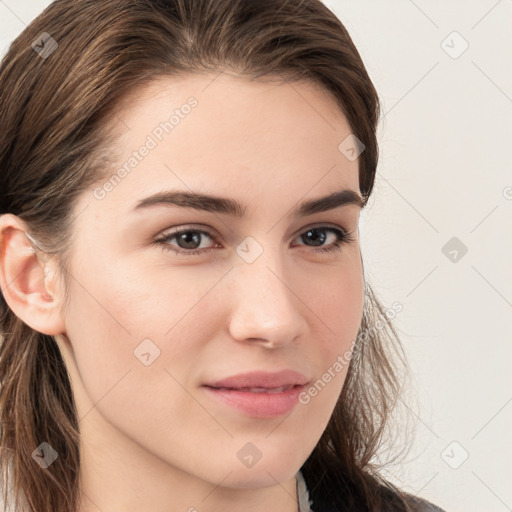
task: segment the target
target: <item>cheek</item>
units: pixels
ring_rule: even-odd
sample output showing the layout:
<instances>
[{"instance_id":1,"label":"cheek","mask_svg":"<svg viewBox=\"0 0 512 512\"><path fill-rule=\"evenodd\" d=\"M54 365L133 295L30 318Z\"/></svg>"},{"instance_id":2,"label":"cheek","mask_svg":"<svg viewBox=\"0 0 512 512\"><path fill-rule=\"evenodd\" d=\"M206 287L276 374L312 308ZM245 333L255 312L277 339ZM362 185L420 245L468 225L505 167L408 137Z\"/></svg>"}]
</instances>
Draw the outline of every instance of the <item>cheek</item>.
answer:
<instances>
[{"instance_id":1,"label":"cheek","mask_svg":"<svg viewBox=\"0 0 512 512\"><path fill-rule=\"evenodd\" d=\"M89 268L94 268L94 272L79 274L80 284L72 281L69 313L66 319L66 333L73 346L74 361L88 396L94 404L107 394L121 394L121 388L131 388L129 400L123 400L125 405L142 401L153 403L157 396L182 395L176 382L185 383L197 374L197 360L204 344L222 329L216 324L219 318L208 293L219 279L217 275L202 276L182 268L170 269L131 264L110 266L106 262L94 261ZM179 399L168 403L171 409L179 408Z\"/></svg>"},{"instance_id":2,"label":"cheek","mask_svg":"<svg viewBox=\"0 0 512 512\"><path fill-rule=\"evenodd\" d=\"M336 270L331 273L329 280L322 283L322 287L315 287L309 290L309 304L316 317L314 334L308 337L310 343L307 348L309 361L314 361L317 371L313 385L303 393L301 403L315 408L317 413L322 417L322 421L326 424L341 392L346 376L361 323L363 311L364 291L364 282L359 259L353 261L351 265Z\"/></svg>"},{"instance_id":3,"label":"cheek","mask_svg":"<svg viewBox=\"0 0 512 512\"><path fill-rule=\"evenodd\" d=\"M315 322L318 340L322 340L317 347L318 353L322 355L323 366L332 364L337 357L351 347L357 336L362 318L364 298L364 283L359 253L353 251L342 265L323 271L323 275L317 277L316 283L309 281L301 290L300 295L307 298L306 304L315 315Z\"/></svg>"},{"instance_id":4,"label":"cheek","mask_svg":"<svg viewBox=\"0 0 512 512\"><path fill-rule=\"evenodd\" d=\"M71 305L66 325L67 334L72 343L74 360L78 374L76 378L84 396L80 418L86 415L91 422L98 413L109 423L128 436L150 446L153 452L167 452L166 457L180 456L180 445L186 447L196 443L206 443L211 437L226 435L216 422L208 420L198 402L192 400L186 389L190 389L198 371L198 357L204 344L220 329L210 320L218 318L212 313L203 313L210 303L204 299L213 282L192 283L186 276L173 280L172 286L152 278L150 271L140 278L133 272L124 272L118 267L115 272L102 273L97 272L88 280L82 279L83 286L73 286L71 292ZM193 425L203 425L200 430ZM94 404L94 411L88 415Z\"/></svg>"}]
</instances>

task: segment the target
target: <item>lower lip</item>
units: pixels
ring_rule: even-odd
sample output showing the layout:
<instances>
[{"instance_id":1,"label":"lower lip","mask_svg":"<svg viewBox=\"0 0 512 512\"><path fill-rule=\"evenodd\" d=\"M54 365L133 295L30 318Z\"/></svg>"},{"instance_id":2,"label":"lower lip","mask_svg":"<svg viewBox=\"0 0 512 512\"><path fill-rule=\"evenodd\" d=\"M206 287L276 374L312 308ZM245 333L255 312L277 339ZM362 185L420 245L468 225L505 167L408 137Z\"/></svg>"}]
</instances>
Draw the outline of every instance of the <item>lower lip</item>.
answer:
<instances>
[{"instance_id":1,"label":"lower lip","mask_svg":"<svg viewBox=\"0 0 512 512\"><path fill-rule=\"evenodd\" d=\"M270 418L279 416L288 413L297 405L300 393L304 390L305 386L301 386L297 385L285 391L272 393L270 392L254 392L223 388L218 388L204 387L212 396L230 406L241 411L250 416L257 418Z\"/></svg>"}]
</instances>

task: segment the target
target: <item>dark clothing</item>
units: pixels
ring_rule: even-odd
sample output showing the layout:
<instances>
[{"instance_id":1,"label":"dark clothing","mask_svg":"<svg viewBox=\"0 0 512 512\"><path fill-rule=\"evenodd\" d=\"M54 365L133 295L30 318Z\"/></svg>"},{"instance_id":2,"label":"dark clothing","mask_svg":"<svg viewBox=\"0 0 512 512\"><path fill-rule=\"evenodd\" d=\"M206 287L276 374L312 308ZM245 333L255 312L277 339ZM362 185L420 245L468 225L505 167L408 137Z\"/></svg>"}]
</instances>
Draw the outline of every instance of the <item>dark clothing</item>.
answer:
<instances>
[{"instance_id":1,"label":"dark clothing","mask_svg":"<svg viewBox=\"0 0 512 512\"><path fill-rule=\"evenodd\" d=\"M351 493L348 487L340 491L338 496L333 499L333 493L328 491L328 487L320 485L310 487L306 478L303 472L299 472L297 476L300 512L366 512L366 509L356 503L353 495L358 493ZM410 512L445 512L444 510L430 502L422 498L407 494L406 499ZM385 508L386 511L398 510L405 511L404 506L396 497L396 492L383 485L375 484L379 486L381 496L385 497L388 504ZM393 500L397 503L396 509L393 506ZM347 498L342 497L345 494Z\"/></svg>"}]
</instances>

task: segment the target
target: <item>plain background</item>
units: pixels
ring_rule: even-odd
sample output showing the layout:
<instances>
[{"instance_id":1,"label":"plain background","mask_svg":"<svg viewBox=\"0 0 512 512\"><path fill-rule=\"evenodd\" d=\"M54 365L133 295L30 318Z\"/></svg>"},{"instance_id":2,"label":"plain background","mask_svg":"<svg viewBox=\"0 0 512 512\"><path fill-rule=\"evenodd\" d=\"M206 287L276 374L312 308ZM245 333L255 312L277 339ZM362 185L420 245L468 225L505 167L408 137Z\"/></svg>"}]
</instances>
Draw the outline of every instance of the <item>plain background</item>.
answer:
<instances>
[{"instance_id":1,"label":"plain background","mask_svg":"<svg viewBox=\"0 0 512 512\"><path fill-rule=\"evenodd\" d=\"M512 512L512 392L511 379L512 239L512 175L511 171L512 111L512 0L451 1L431 0L325 0L344 23L359 50L381 98L383 108L379 136L381 153L374 195L360 221L365 273L387 308L398 301L404 308L394 319L412 368L415 395L421 407L412 411L416 422L416 435L413 447L403 461L386 469L386 476L403 488L428 499L451 512ZM5 53L9 44L51 1L0 0L0 56Z\"/></svg>"}]
</instances>

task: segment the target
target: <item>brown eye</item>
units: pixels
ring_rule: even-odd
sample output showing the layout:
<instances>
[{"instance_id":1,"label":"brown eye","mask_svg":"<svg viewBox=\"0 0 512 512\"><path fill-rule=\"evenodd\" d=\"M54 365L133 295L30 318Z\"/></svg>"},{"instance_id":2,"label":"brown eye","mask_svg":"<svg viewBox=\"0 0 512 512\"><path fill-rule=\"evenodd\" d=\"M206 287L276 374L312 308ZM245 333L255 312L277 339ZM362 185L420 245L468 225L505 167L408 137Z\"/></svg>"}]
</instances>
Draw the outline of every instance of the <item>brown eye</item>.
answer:
<instances>
[{"instance_id":1,"label":"brown eye","mask_svg":"<svg viewBox=\"0 0 512 512\"><path fill-rule=\"evenodd\" d=\"M199 248L205 236L215 241L213 235L206 231L197 229L187 228L169 233L155 240L154 243L160 245L164 251L171 251L176 254L187 256L203 254L214 247ZM304 241L308 240L312 245L305 244L312 248L314 252L324 252L340 250L342 245L354 241L353 234L341 229L328 226L312 227L297 237ZM335 240L330 244L323 246L328 239L328 234L335 234Z\"/></svg>"},{"instance_id":2,"label":"brown eye","mask_svg":"<svg viewBox=\"0 0 512 512\"><path fill-rule=\"evenodd\" d=\"M183 229L167 234L154 242L161 245L163 250L169 250L178 254L187 255L191 255L200 254L210 249L208 248L199 250L197 249L201 244L201 242L204 236L214 240L213 236L206 231L194 229ZM172 244L170 242L175 239L179 247L177 248Z\"/></svg>"},{"instance_id":3,"label":"brown eye","mask_svg":"<svg viewBox=\"0 0 512 512\"><path fill-rule=\"evenodd\" d=\"M321 226L308 229L308 230L299 236L304 240L308 240L313 242L313 247L322 245L326 241L328 237L326 233L333 233L335 236L335 241L331 244L324 247L320 247L319 249L315 249L316 252L327 252L341 249L341 245L352 242L355 240L352 233L350 233L344 230L327 226Z\"/></svg>"}]
</instances>

